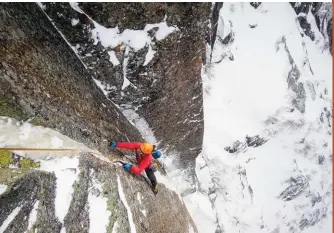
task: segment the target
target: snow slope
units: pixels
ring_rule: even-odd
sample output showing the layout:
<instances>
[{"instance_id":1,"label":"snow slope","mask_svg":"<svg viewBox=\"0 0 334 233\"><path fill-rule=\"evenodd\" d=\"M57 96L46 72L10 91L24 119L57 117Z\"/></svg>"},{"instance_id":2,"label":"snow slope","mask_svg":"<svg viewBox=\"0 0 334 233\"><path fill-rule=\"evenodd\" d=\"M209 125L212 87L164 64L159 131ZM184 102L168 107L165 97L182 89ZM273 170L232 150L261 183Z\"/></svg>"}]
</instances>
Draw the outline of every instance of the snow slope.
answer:
<instances>
[{"instance_id":1,"label":"snow slope","mask_svg":"<svg viewBox=\"0 0 334 233\"><path fill-rule=\"evenodd\" d=\"M332 170L331 115L327 123L324 111L332 111L331 66L332 58L325 48L325 39L316 27L313 15L308 14L308 19L316 36L315 41L304 35L296 19L296 15L289 3L263 3L256 9L248 4L224 3L220 13L217 35L223 40L231 33L233 39L224 44L217 40L212 55L212 64L204 68L203 77L205 96L204 101L205 129L202 155L198 157L196 170L200 185L198 191L186 197L185 201L200 232L244 232L331 232L332 202ZM301 98L288 87L288 76L294 65L300 72L299 82L303 83L305 90L305 113L300 112L293 102ZM251 136L259 135L269 141L258 147L249 147L235 153L230 153L224 149L238 140L244 142L246 135Z\"/></svg>"}]
</instances>

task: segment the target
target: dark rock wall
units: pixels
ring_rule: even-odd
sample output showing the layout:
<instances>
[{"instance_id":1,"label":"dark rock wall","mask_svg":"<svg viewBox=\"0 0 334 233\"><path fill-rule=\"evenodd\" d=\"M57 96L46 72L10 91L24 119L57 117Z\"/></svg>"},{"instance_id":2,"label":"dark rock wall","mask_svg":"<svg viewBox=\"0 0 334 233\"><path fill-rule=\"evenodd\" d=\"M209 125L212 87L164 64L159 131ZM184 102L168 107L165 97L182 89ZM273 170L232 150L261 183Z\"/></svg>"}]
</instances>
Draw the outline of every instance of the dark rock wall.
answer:
<instances>
[{"instance_id":1,"label":"dark rock wall","mask_svg":"<svg viewBox=\"0 0 334 233\"><path fill-rule=\"evenodd\" d=\"M80 3L79 7L85 14L74 11L68 3L46 3L45 11L72 46L77 46L77 50L80 57L87 66L91 75L109 85L109 98L121 106L129 105L138 110L137 112L146 119L160 143L160 147L173 150L180 153L183 164L192 163L202 149L203 125L202 86L201 75L201 63L205 61L205 37L208 33L208 27L211 4L207 3ZM156 52L153 59L147 66L143 66L149 45L138 51L120 44L114 48L105 48L99 43L95 44L91 37L91 32L94 27L91 19L106 27L113 27L118 26L121 33L125 29L142 30L146 24L158 23L164 20L165 15L167 15L166 21L169 26L176 25L179 29L161 41L157 41L154 37L154 29L151 33L153 43L152 47ZM114 66L109 60L108 51L115 51L120 64ZM126 76L132 84L121 91L124 76L123 65L127 74ZM72 18L79 19L79 23L72 27ZM127 58L127 65L123 60Z\"/></svg>"},{"instance_id":2,"label":"dark rock wall","mask_svg":"<svg viewBox=\"0 0 334 233\"><path fill-rule=\"evenodd\" d=\"M0 115L14 117L20 120L26 120L33 117L42 125L52 128L78 141L106 152L109 139L115 138L122 140L141 140L140 134L125 118L122 114L103 94L95 84L92 78L71 48L66 43L39 7L34 3L0 3L0 10L0 44Z\"/></svg>"},{"instance_id":3,"label":"dark rock wall","mask_svg":"<svg viewBox=\"0 0 334 233\"><path fill-rule=\"evenodd\" d=\"M27 230L29 217L35 203L38 199L40 201L37 215L39 216L35 224L35 228L39 228L39 232L60 232L61 224L55 215L55 198L56 178L54 174L38 171L30 172L22 178L18 179L14 183L4 194L0 195L0 226L5 221L10 213L16 208L21 206L20 210L13 220L8 226L4 232L13 233L25 232Z\"/></svg>"},{"instance_id":4,"label":"dark rock wall","mask_svg":"<svg viewBox=\"0 0 334 233\"><path fill-rule=\"evenodd\" d=\"M202 149L202 143L204 127L203 117L203 102L201 72L201 61L205 62L205 35L207 32L207 24L210 13L210 4L195 4L183 3L170 5L171 17L166 20L173 25L177 25L180 31L157 43L157 51L156 58L147 68L148 73L152 72L153 76L158 77L154 94L140 110L153 130L162 147L172 146L169 148L181 153L181 161L183 164L194 163L195 159Z\"/></svg>"}]
</instances>

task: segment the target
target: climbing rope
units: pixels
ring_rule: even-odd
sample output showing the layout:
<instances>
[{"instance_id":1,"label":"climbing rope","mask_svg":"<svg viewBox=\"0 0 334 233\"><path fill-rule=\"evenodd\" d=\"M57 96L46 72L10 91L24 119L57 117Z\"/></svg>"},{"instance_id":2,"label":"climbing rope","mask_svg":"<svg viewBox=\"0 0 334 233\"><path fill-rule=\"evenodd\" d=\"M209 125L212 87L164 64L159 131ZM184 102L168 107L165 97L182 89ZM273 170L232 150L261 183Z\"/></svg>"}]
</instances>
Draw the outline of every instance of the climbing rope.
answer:
<instances>
[{"instance_id":1,"label":"climbing rope","mask_svg":"<svg viewBox=\"0 0 334 233\"><path fill-rule=\"evenodd\" d=\"M43 151L58 152L62 152L75 151L79 149L71 148L11 148L7 147L5 148L0 148L0 151L41 151L45 152Z\"/></svg>"}]
</instances>

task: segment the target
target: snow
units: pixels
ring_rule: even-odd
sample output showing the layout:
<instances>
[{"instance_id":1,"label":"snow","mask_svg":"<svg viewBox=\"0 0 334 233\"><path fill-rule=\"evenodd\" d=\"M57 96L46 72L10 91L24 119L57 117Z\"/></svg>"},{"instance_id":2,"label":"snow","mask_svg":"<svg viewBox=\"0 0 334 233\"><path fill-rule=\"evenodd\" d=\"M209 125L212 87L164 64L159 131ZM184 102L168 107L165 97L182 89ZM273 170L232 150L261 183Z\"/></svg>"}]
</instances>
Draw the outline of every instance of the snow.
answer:
<instances>
[{"instance_id":1,"label":"snow","mask_svg":"<svg viewBox=\"0 0 334 233\"><path fill-rule=\"evenodd\" d=\"M148 124L144 118L139 116L133 109L129 107L123 106L122 108L122 112L127 119L137 128L142 135L145 140L157 145L158 143L151 128L150 128Z\"/></svg>"},{"instance_id":2,"label":"snow","mask_svg":"<svg viewBox=\"0 0 334 233\"><path fill-rule=\"evenodd\" d=\"M56 131L49 128L45 128L41 126L34 126L27 122L20 122L12 118L4 117L0 117L0 147L6 147L29 148L51 148L58 147L62 141L62 148L74 148L78 150L71 152L48 152L22 151L13 151L16 153L23 156L26 156L33 159L49 159L61 157L66 156L72 157L78 155L82 151L90 151L87 147L81 143L79 143L60 133Z\"/></svg>"},{"instance_id":3,"label":"snow","mask_svg":"<svg viewBox=\"0 0 334 233\"><path fill-rule=\"evenodd\" d=\"M7 185L0 184L0 195L4 193L6 191L7 187Z\"/></svg>"},{"instance_id":4,"label":"snow","mask_svg":"<svg viewBox=\"0 0 334 233\"><path fill-rule=\"evenodd\" d=\"M138 199L140 206L142 203L141 201L143 197L142 196L140 192L138 192L137 195L137 201Z\"/></svg>"},{"instance_id":5,"label":"snow","mask_svg":"<svg viewBox=\"0 0 334 233\"><path fill-rule=\"evenodd\" d=\"M157 24L147 24L144 30L134 30L126 29L120 34L118 27L112 28L107 28L99 24L93 20L94 25L96 27L92 31L92 37L97 45L99 41L105 48L109 47L113 48L119 45L123 44L128 46L132 48L137 51L143 48L151 43L151 39L148 34L147 30L148 31L154 27L158 27L158 31L157 31L155 36L157 40L161 40L167 37L171 33L176 30L176 27L170 27L164 22Z\"/></svg>"},{"instance_id":6,"label":"snow","mask_svg":"<svg viewBox=\"0 0 334 233\"><path fill-rule=\"evenodd\" d=\"M194 229L193 228L190 224L189 226L189 233L195 233Z\"/></svg>"},{"instance_id":7,"label":"snow","mask_svg":"<svg viewBox=\"0 0 334 233\"><path fill-rule=\"evenodd\" d=\"M119 176L117 176L118 192L121 200L127 211L129 224L130 225L130 229L131 233L136 233L136 228L134 222L133 223L133 218L131 210L127 202L125 195L123 191L123 189Z\"/></svg>"},{"instance_id":8,"label":"snow","mask_svg":"<svg viewBox=\"0 0 334 233\"><path fill-rule=\"evenodd\" d=\"M67 157L63 157L50 160L46 160L48 161L41 160L41 166L39 169L46 171L53 172L55 173L57 180L56 194L55 205L56 215L61 222L63 221L68 211L72 197L73 191L73 186L74 182L78 179L79 171L78 169L79 161L78 157L71 158Z\"/></svg>"},{"instance_id":9,"label":"snow","mask_svg":"<svg viewBox=\"0 0 334 233\"><path fill-rule=\"evenodd\" d=\"M312 42L308 36L302 37L299 24L296 20L296 15L289 3L264 3L256 10L248 4L224 3L220 16L218 27L219 33L223 39L231 30L235 34L234 41L228 46L216 41L213 53L213 61L220 63L211 65L209 72L203 73L204 103L204 116L205 128L202 154L196 159L196 171L199 183L198 191L185 197L184 201L200 232L214 232L219 228L226 232L250 233L265 232L330 232L332 225L330 220L332 215L331 210L332 171L331 162L331 128L320 122L319 118L324 108L331 110L332 103L331 96L332 92L331 67L332 58L327 50L324 50L326 41L316 28L313 16L307 15L317 39ZM293 93L288 88L286 78L292 67L283 45L277 43L284 36L292 59L301 73L299 81L304 83L306 93L305 114L300 113L297 109L291 113ZM224 148L237 140L243 141L246 135L253 136L257 134L270 140L258 148L249 148L238 154L229 154ZM281 192L289 186L288 179L303 176L307 179L308 186L298 197L288 202L278 198ZM302 219L311 219L312 214L318 210L326 215L322 220L302 230L299 225ZM312 206L311 199L313 195L320 195L323 199ZM233 54L233 62L227 58L221 60L223 54L228 55ZM318 155L324 155L326 162L319 164ZM267 123L269 119L275 119L275 124ZM250 28L248 24L257 24L256 28ZM309 65L304 63L305 59L309 59ZM329 94L323 94L326 87ZM230 20L233 27L228 27ZM307 87L314 87L314 91ZM304 138L304 143L299 142ZM323 98L319 97L321 92Z\"/></svg>"},{"instance_id":10,"label":"snow","mask_svg":"<svg viewBox=\"0 0 334 233\"><path fill-rule=\"evenodd\" d=\"M74 26L78 24L79 23L79 19L73 18L72 17L71 22L72 26Z\"/></svg>"},{"instance_id":11,"label":"snow","mask_svg":"<svg viewBox=\"0 0 334 233\"><path fill-rule=\"evenodd\" d=\"M139 209L142 214L146 217L147 211L144 209L140 209L144 207L143 205L142 207L142 201L143 197L139 191L137 194L137 199L139 203L138 209Z\"/></svg>"},{"instance_id":12,"label":"snow","mask_svg":"<svg viewBox=\"0 0 334 233\"><path fill-rule=\"evenodd\" d=\"M166 21L164 21L163 22L155 24L147 24L143 30L147 32L153 28L157 27L158 29L156 33L155 32L155 36L157 40L162 40L166 38L167 36L175 31L180 30L175 26L168 26ZM166 16L165 19L166 20Z\"/></svg>"},{"instance_id":13,"label":"snow","mask_svg":"<svg viewBox=\"0 0 334 233\"><path fill-rule=\"evenodd\" d=\"M51 138L51 143L53 148L59 148L63 146L63 141L56 136L55 136Z\"/></svg>"},{"instance_id":14,"label":"snow","mask_svg":"<svg viewBox=\"0 0 334 233\"><path fill-rule=\"evenodd\" d=\"M131 84L129 80L127 78L127 67L129 59L128 55L129 53L129 47L126 47L125 50L124 55L124 59L122 64L123 76L123 84L121 89L123 90L128 86Z\"/></svg>"},{"instance_id":15,"label":"snow","mask_svg":"<svg viewBox=\"0 0 334 233\"><path fill-rule=\"evenodd\" d=\"M146 217L147 217L147 211L145 210L141 210L140 208L141 213Z\"/></svg>"},{"instance_id":16,"label":"snow","mask_svg":"<svg viewBox=\"0 0 334 233\"><path fill-rule=\"evenodd\" d=\"M114 66L116 66L120 64L120 63L116 56L115 51L109 51L108 53L110 60Z\"/></svg>"},{"instance_id":17,"label":"snow","mask_svg":"<svg viewBox=\"0 0 334 233\"><path fill-rule=\"evenodd\" d=\"M71 2L69 3L71 7L75 10L80 13L85 13L79 8L81 7L79 7L77 2Z\"/></svg>"},{"instance_id":18,"label":"snow","mask_svg":"<svg viewBox=\"0 0 334 233\"><path fill-rule=\"evenodd\" d=\"M110 91L105 90L109 87L108 86L103 84L101 81L94 78L93 79L96 84L101 90L106 97L107 97Z\"/></svg>"},{"instance_id":19,"label":"snow","mask_svg":"<svg viewBox=\"0 0 334 233\"><path fill-rule=\"evenodd\" d=\"M118 223L118 221L116 221L113 226L112 233L117 233Z\"/></svg>"},{"instance_id":20,"label":"snow","mask_svg":"<svg viewBox=\"0 0 334 233\"><path fill-rule=\"evenodd\" d=\"M22 140L28 140L30 132L31 126L31 124L27 123L23 123L23 124L20 128L20 132L19 139Z\"/></svg>"},{"instance_id":21,"label":"snow","mask_svg":"<svg viewBox=\"0 0 334 233\"><path fill-rule=\"evenodd\" d=\"M10 224L12 221L16 216L19 212L21 210L22 206L18 207L16 207L7 218L0 227L0 233L3 233Z\"/></svg>"},{"instance_id":22,"label":"snow","mask_svg":"<svg viewBox=\"0 0 334 233\"><path fill-rule=\"evenodd\" d=\"M192 218L196 225L198 232L215 232L216 228L216 217L214 213L211 208L211 202L208 200L207 195L203 194L199 192L195 192L195 193L188 195L187 196L183 198L184 202L186 205L188 210L191 214Z\"/></svg>"},{"instance_id":23,"label":"snow","mask_svg":"<svg viewBox=\"0 0 334 233\"><path fill-rule=\"evenodd\" d=\"M46 9L45 5L41 2L37 2L37 3L43 11L44 10Z\"/></svg>"},{"instance_id":24,"label":"snow","mask_svg":"<svg viewBox=\"0 0 334 233\"><path fill-rule=\"evenodd\" d=\"M107 227L111 213L107 208L107 203L108 199L104 197L101 196L102 192L102 184L98 181L95 179L93 179L93 186L90 188L88 196L89 209L90 227L89 232L92 233L100 232L103 233L107 231Z\"/></svg>"},{"instance_id":25,"label":"snow","mask_svg":"<svg viewBox=\"0 0 334 233\"><path fill-rule=\"evenodd\" d=\"M144 66L145 66L153 59L154 55L154 54L157 52L153 50L151 45L150 44L149 49L145 57L145 61L143 65Z\"/></svg>"},{"instance_id":26,"label":"snow","mask_svg":"<svg viewBox=\"0 0 334 233\"><path fill-rule=\"evenodd\" d=\"M30 214L29 218L28 227L26 233L28 233L31 228L32 228L36 221L37 217L37 211L39 203L39 201L36 201Z\"/></svg>"},{"instance_id":27,"label":"snow","mask_svg":"<svg viewBox=\"0 0 334 233\"><path fill-rule=\"evenodd\" d=\"M129 47L137 51L144 48L145 46L149 46L149 50L146 55L145 64L146 65L151 61L155 53L156 52L151 49L152 39L147 32L156 27L157 30L154 36L157 40L161 40L165 39L168 35L178 30L177 26L168 26L166 20L167 16L166 15L164 21L156 24L147 24L143 30L135 30L125 29L121 34L117 26L113 28L107 28L101 25L95 21L81 10L76 2L70 2L71 7L79 13L84 14L94 23L94 27L91 31L95 46L100 42L103 47L107 48L114 48L121 45L127 49ZM110 61L115 65L119 65L119 61L116 57L114 52L109 52ZM125 77L122 90L129 84Z\"/></svg>"}]
</instances>

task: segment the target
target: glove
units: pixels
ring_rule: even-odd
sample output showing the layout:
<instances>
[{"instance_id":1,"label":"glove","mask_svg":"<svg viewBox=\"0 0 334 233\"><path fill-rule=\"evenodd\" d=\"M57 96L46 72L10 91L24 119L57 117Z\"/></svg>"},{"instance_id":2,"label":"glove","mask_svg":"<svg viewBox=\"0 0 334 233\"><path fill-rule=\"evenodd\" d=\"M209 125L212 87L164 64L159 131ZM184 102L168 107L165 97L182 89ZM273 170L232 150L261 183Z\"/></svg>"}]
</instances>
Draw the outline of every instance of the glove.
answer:
<instances>
[{"instance_id":1,"label":"glove","mask_svg":"<svg viewBox=\"0 0 334 233\"><path fill-rule=\"evenodd\" d=\"M131 166L132 165L128 163L124 163L123 166L124 169L129 170L129 169Z\"/></svg>"},{"instance_id":2,"label":"glove","mask_svg":"<svg viewBox=\"0 0 334 233\"><path fill-rule=\"evenodd\" d=\"M110 145L110 146L114 148L115 146L116 148L116 142L114 141L112 141Z\"/></svg>"}]
</instances>

